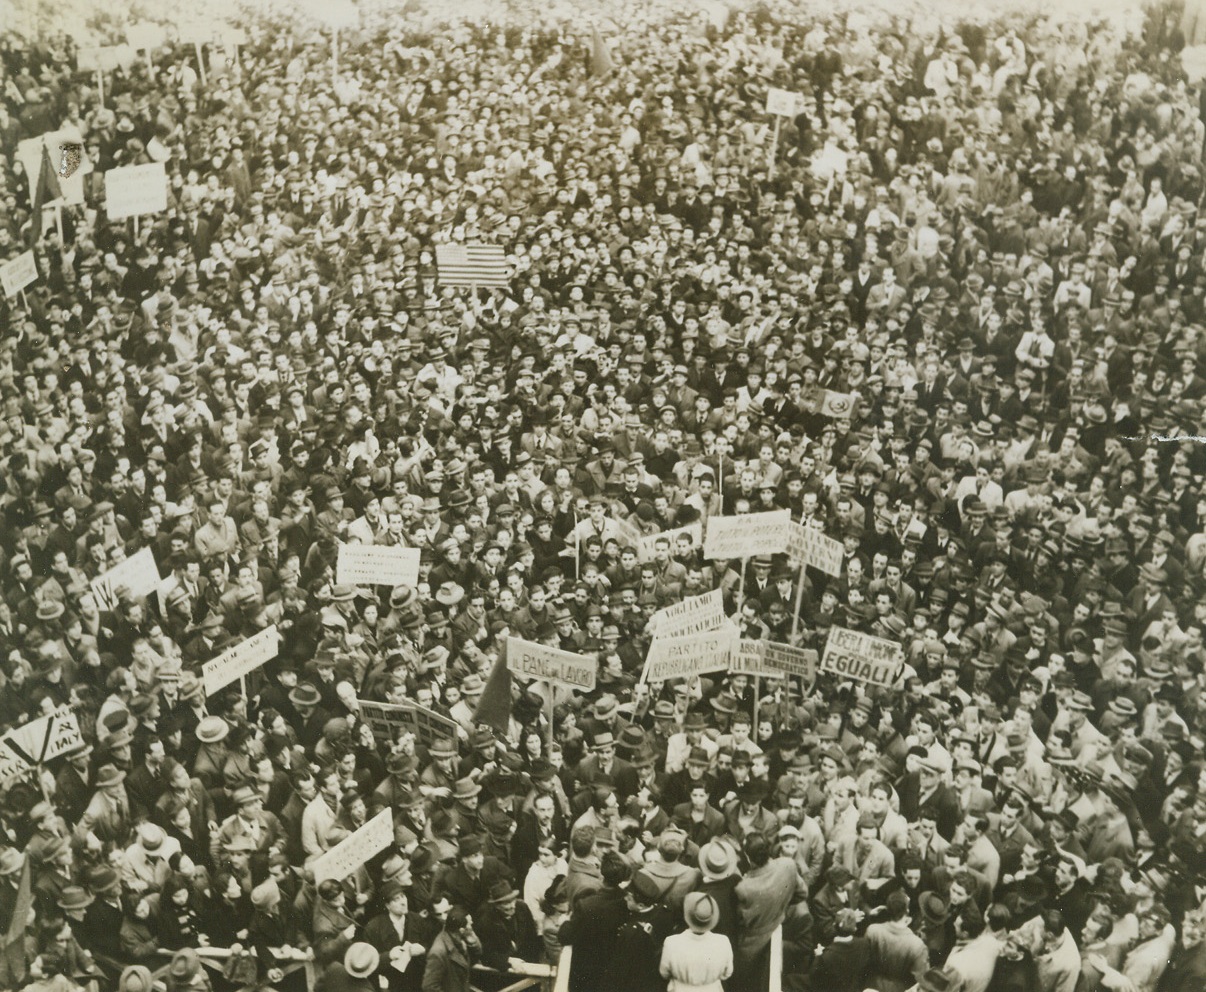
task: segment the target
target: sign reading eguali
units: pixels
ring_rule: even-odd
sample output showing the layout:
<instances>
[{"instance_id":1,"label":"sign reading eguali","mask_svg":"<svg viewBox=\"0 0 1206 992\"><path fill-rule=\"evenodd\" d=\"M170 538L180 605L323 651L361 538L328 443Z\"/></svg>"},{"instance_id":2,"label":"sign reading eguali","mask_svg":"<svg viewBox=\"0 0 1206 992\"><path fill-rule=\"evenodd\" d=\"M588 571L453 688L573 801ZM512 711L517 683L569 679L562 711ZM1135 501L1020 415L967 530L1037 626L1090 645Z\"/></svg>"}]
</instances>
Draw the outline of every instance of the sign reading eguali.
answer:
<instances>
[{"instance_id":1,"label":"sign reading eguali","mask_svg":"<svg viewBox=\"0 0 1206 992\"><path fill-rule=\"evenodd\" d=\"M897 643L834 625L830 631L821 662L821 670L882 686L891 686L899 676L903 660L903 650Z\"/></svg>"},{"instance_id":2,"label":"sign reading eguali","mask_svg":"<svg viewBox=\"0 0 1206 992\"><path fill-rule=\"evenodd\" d=\"M597 665L592 659L511 636L507 642L507 668L512 672L530 678L542 679L575 689L592 690L595 686Z\"/></svg>"}]
</instances>

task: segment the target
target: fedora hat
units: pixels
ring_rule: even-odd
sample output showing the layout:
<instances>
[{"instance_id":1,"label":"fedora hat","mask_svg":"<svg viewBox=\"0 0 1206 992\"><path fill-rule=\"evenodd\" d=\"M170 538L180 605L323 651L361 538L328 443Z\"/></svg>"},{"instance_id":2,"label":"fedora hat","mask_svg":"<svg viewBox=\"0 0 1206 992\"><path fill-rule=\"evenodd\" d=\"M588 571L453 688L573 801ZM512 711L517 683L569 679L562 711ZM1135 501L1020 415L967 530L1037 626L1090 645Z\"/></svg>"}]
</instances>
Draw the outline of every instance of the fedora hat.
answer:
<instances>
[{"instance_id":1,"label":"fedora hat","mask_svg":"<svg viewBox=\"0 0 1206 992\"><path fill-rule=\"evenodd\" d=\"M431 758L435 759L440 758L455 758L458 752L455 743L449 738L439 738L430 745L428 752Z\"/></svg>"},{"instance_id":2,"label":"fedora hat","mask_svg":"<svg viewBox=\"0 0 1206 992\"><path fill-rule=\"evenodd\" d=\"M441 584L434 595L437 602L446 607L452 607L458 605L464 598L465 592L463 587L455 582L448 581Z\"/></svg>"},{"instance_id":3,"label":"fedora hat","mask_svg":"<svg viewBox=\"0 0 1206 992\"><path fill-rule=\"evenodd\" d=\"M463 800L472 798L478 796L482 790L482 786L472 778L464 777L456 781L452 796L453 800Z\"/></svg>"},{"instance_id":4,"label":"fedora hat","mask_svg":"<svg viewBox=\"0 0 1206 992\"><path fill-rule=\"evenodd\" d=\"M371 944L361 941L357 941L349 946L344 956L344 968L350 977L364 979L370 977L377 969L380 963L380 955L376 948Z\"/></svg>"},{"instance_id":5,"label":"fedora hat","mask_svg":"<svg viewBox=\"0 0 1206 992\"><path fill-rule=\"evenodd\" d=\"M145 823L138 826L136 831L139 843L148 855L159 855L163 849L167 837L162 829L154 823Z\"/></svg>"},{"instance_id":6,"label":"fedora hat","mask_svg":"<svg viewBox=\"0 0 1206 992\"><path fill-rule=\"evenodd\" d=\"M519 891L513 888L509 882L503 879L496 882L490 887L488 899L490 903L495 905L515 902L519 896Z\"/></svg>"},{"instance_id":7,"label":"fedora hat","mask_svg":"<svg viewBox=\"0 0 1206 992\"><path fill-rule=\"evenodd\" d=\"M211 715L202 718L197 725L195 733L199 741L208 744L218 743L225 739L230 729L229 724L221 717Z\"/></svg>"},{"instance_id":8,"label":"fedora hat","mask_svg":"<svg viewBox=\"0 0 1206 992\"><path fill-rule=\"evenodd\" d=\"M705 879L711 880L722 879L734 874L737 868L736 854L729 845L717 840L711 840L699 849L699 867Z\"/></svg>"},{"instance_id":9,"label":"fedora hat","mask_svg":"<svg viewBox=\"0 0 1206 992\"><path fill-rule=\"evenodd\" d=\"M705 933L711 931L716 925L719 919L719 907L716 901L710 894L701 892L691 892L684 897L684 920L692 932L699 933Z\"/></svg>"},{"instance_id":10,"label":"fedora hat","mask_svg":"<svg viewBox=\"0 0 1206 992\"><path fill-rule=\"evenodd\" d=\"M295 706L314 707L319 705L321 701L321 696L317 688L310 683L306 682L300 684L290 691L289 696L290 701Z\"/></svg>"},{"instance_id":11,"label":"fedora hat","mask_svg":"<svg viewBox=\"0 0 1206 992\"><path fill-rule=\"evenodd\" d=\"M67 911L74 911L87 908L95 901L95 897L81 886L67 885L61 891L57 903L60 908Z\"/></svg>"},{"instance_id":12,"label":"fedora hat","mask_svg":"<svg viewBox=\"0 0 1206 992\"><path fill-rule=\"evenodd\" d=\"M126 773L110 763L101 767L97 774L96 787L101 789L116 786L125 780Z\"/></svg>"},{"instance_id":13,"label":"fedora hat","mask_svg":"<svg viewBox=\"0 0 1206 992\"><path fill-rule=\"evenodd\" d=\"M473 695L482 693L484 689L484 683L482 677L475 673L471 673L463 679L460 686L462 694L467 695Z\"/></svg>"},{"instance_id":14,"label":"fedora hat","mask_svg":"<svg viewBox=\"0 0 1206 992\"><path fill-rule=\"evenodd\" d=\"M709 702L716 712L732 715L737 712L737 702L735 697L728 692L722 691Z\"/></svg>"},{"instance_id":15,"label":"fedora hat","mask_svg":"<svg viewBox=\"0 0 1206 992\"><path fill-rule=\"evenodd\" d=\"M116 992L152 992L154 985L154 980L150 969L144 966L134 965L124 969L119 978Z\"/></svg>"},{"instance_id":16,"label":"fedora hat","mask_svg":"<svg viewBox=\"0 0 1206 992\"><path fill-rule=\"evenodd\" d=\"M190 983L200 975L201 969L201 961L196 951L190 948L186 948L176 952L171 961L169 972L173 979L186 984Z\"/></svg>"}]
</instances>

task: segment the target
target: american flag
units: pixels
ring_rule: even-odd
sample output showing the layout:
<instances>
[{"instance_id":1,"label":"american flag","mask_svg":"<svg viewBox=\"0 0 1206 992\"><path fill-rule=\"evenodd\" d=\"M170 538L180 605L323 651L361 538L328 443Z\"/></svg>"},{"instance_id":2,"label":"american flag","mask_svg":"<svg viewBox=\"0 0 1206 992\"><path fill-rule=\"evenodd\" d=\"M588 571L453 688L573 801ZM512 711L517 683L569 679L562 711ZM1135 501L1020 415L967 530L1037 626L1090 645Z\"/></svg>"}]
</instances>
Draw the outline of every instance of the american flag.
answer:
<instances>
[{"instance_id":1,"label":"american flag","mask_svg":"<svg viewBox=\"0 0 1206 992\"><path fill-rule=\"evenodd\" d=\"M442 286L463 287L494 287L505 288L509 286L510 273L502 246L476 244L445 244L435 246L439 281Z\"/></svg>"}]
</instances>

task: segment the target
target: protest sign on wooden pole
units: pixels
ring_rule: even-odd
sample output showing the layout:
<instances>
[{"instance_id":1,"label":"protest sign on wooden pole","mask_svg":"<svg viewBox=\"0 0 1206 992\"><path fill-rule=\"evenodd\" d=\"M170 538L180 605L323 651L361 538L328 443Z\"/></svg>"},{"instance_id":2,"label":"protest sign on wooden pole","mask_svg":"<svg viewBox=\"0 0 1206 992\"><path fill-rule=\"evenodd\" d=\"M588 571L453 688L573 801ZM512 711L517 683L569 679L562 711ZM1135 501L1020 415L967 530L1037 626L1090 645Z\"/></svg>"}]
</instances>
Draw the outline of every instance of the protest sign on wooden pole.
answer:
<instances>
[{"instance_id":1,"label":"protest sign on wooden pole","mask_svg":"<svg viewBox=\"0 0 1206 992\"><path fill-rule=\"evenodd\" d=\"M328 879L340 881L392 844L394 840L394 830L392 808L388 806L339 843L314 859L310 864L316 884Z\"/></svg>"},{"instance_id":2,"label":"protest sign on wooden pole","mask_svg":"<svg viewBox=\"0 0 1206 992\"><path fill-rule=\"evenodd\" d=\"M277 655L281 638L277 626L273 625L238 643L202 666L202 679L207 697L211 696L235 680L239 679L246 697L245 676Z\"/></svg>"}]
</instances>

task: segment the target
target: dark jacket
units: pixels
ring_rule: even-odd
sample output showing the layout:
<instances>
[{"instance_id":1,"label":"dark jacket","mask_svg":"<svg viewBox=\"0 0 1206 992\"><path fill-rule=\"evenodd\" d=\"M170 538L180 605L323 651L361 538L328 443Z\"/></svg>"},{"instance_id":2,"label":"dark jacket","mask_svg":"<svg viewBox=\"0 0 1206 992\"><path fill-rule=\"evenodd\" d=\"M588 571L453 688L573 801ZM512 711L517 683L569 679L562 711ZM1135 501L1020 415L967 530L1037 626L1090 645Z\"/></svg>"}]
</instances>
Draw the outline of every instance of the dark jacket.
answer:
<instances>
[{"instance_id":1,"label":"dark jacket","mask_svg":"<svg viewBox=\"0 0 1206 992\"><path fill-rule=\"evenodd\" d=\"M629 916L623 891L617 888L605 887L582 898L575 908L572 917L562 925L559 935L560 944L574 947L569 985L570 992L610 992L612 987L608 981L608 975L616 944L617 932Z\"/></svg>"}]
</instances>

